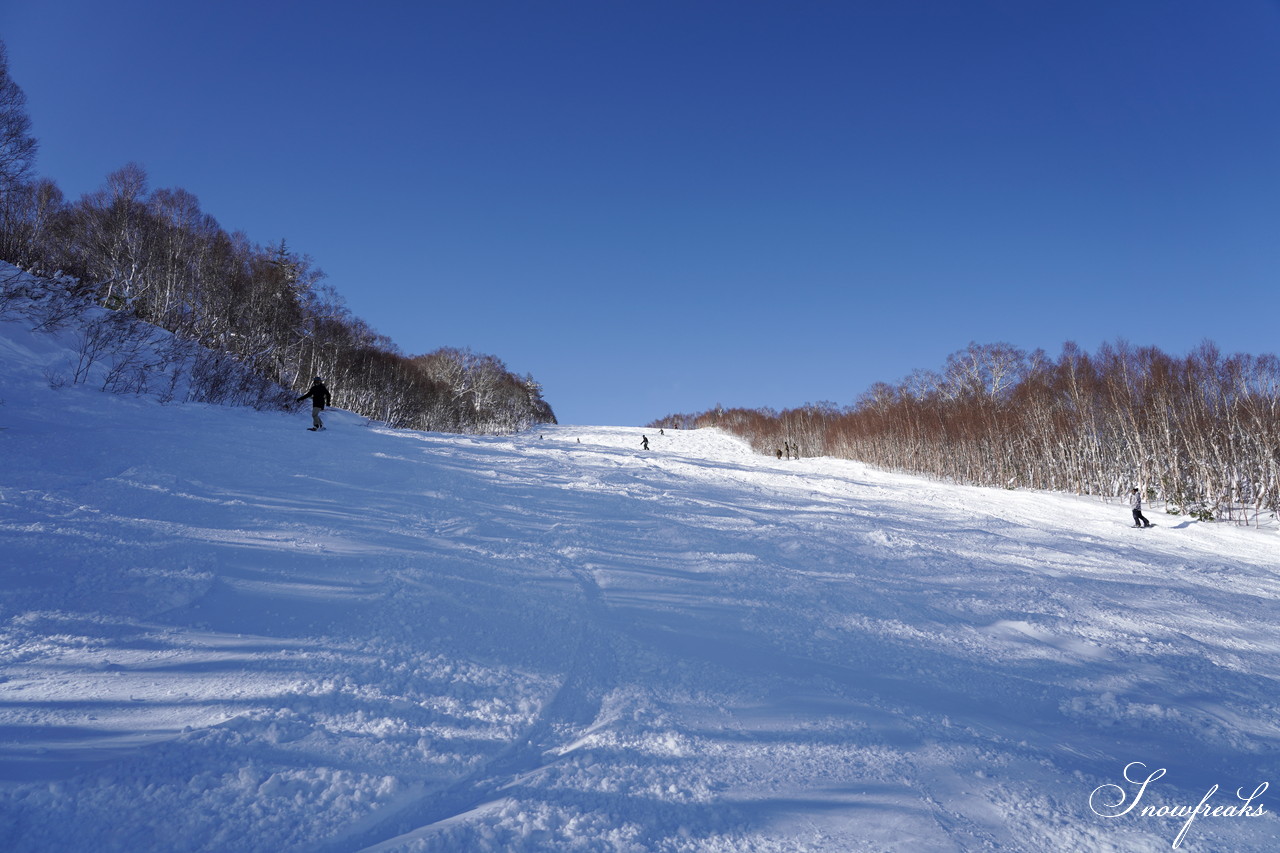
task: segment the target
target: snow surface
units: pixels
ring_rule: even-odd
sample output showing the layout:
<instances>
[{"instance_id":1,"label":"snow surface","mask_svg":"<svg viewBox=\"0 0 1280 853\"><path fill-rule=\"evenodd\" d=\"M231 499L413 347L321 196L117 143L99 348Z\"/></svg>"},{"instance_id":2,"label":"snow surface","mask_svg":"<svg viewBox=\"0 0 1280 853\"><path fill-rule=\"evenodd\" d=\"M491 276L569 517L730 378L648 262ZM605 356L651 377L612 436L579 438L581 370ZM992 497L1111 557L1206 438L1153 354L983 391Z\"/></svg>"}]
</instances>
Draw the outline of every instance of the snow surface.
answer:
<instances>
[{"instance_id":1,"label":"snow surface","mask_svg":"<svg viewBox=\"0 0 1280 853\"><path fill-rule=\"evenodd\" d=\"M1186 819L1140 812L1145 806L1194 806L1217 784L1209 806L1245 805L1236 795L1276 781L1280 725L1277 534L1148 513L1158 529L1133 531L1125 507L1071 496L958 487L828 459L774 460L721 433L562 426L512 437L464 437L386 430L345 412L330 412L327 432L308 433L309 413L280 414L112 396L82 386L50 390L47 373L69 358L68 341L4 322L0 337L0 848L11 851L509 851L1153 851L1170 849ZM1178 849L1204 851L1280 850L1272 790L1252 801L1264 815L1196 818ZM1122 774L1139 780L1165 768L1128 813L1138 790Z\"/></svg>"}]
</instances>

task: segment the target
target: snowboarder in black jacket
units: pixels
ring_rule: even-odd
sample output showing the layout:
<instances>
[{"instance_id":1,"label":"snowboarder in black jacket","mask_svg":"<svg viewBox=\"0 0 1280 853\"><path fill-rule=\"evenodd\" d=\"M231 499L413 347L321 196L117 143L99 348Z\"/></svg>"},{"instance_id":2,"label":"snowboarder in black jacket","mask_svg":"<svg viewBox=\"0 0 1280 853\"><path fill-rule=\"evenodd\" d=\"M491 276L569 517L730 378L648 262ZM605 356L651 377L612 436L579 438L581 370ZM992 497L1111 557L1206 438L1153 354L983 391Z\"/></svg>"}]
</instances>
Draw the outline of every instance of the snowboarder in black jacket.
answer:
<instances>
[{"instance_id":1,"label":"snowboarder in black jacket","mask_svg":"<svg viewBox=\"0 0 1280 853\"><path fill-rule=\"evenodd\" d=\"M1138 488L1133 488L1129 498L1129 503L1131 507L1134 523L1133 527L1140 527L1144 528L1152 526L1142 513L1142 499Z\"/></svg>"},{"instance_id":2,"label":"snowboarder in black jacket","mask_svg":"<svg viewBox=\"0 0 1280 853\"><path fill-rule=\"evenodd\" d=\"M316 376L310 389L307 393L297 399L298 403L309 398L312 400L312 412L313 426L308 431L317 431L326 429L321 418L321 413L330 402L331 396L321 377Z\"/></svg>"}]
</instances>

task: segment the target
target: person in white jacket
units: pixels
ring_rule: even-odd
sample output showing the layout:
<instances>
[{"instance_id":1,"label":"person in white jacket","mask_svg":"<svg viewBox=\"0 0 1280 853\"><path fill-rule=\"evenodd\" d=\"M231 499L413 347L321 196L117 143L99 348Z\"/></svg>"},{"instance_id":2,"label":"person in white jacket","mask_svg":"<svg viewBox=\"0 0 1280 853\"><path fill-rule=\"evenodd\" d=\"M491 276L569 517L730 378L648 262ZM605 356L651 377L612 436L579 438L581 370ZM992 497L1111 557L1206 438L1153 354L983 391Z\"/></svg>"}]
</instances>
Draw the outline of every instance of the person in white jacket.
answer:
<instances>
[{"instance_id":1,"label":"person in white jacket","mask_svg":"<svg viewBox=\"0 0 1280 853\"><path fill-rule=\"evenodd\" d=\"M1144 528L1152 526L1142 513L1142 499L1139 489L1135 487L1132 490L1129 500L1132 512L1135 528L1140 527Z\"/></svg>"}]
</instances>

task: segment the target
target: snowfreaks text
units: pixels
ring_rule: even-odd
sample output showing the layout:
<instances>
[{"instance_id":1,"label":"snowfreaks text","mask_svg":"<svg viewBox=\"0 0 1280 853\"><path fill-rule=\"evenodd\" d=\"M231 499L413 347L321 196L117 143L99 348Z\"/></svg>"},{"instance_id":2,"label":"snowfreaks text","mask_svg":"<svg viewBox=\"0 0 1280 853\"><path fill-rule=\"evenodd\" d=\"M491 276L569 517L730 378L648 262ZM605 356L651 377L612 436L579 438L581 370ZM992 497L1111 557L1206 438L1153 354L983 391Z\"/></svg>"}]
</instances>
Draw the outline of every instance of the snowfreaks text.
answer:
<instances>
[{"instance_id":1,"label":"snowfreaks text","mask_svg":"<svg viewBox=\"0 0 1280 853\"><path fill-rule=\"evenodd\" d=\"M1237 790L1236 795L1242 804L1211 805L1210 802L1220 789L1216 783L1210 787L1197 805L1147 805L1142 807L1139 814L1144 817L1163 817L1186 818L1171 847L1178 848L1197 817L1260 817L1267 813L1263 805L1254 803L1269 787L1269 782L1261 782L1252 792L1246 795L1243 788ZM1139 786L1130 801L1124 787L1114 784L1106 784L1094 789L1089 798L1089 806L1095 814L1108 818L1122 817L1137 808L1150 784L1166 774L1166 769L1162 768L1153 771L1144 778L1139 778L1146 766L1143 762L1132 762L1123 769L1124 781Z\"/></svg>"}]
</instances>

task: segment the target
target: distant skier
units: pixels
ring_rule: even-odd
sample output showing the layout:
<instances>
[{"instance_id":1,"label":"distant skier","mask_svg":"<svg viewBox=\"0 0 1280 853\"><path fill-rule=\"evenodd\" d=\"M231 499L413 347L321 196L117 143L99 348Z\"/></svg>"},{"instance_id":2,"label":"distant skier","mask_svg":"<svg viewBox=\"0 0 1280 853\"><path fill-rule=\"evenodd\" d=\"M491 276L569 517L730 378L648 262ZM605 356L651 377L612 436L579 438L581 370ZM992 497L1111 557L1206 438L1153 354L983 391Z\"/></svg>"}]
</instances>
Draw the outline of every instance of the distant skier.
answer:
<instances>
[{"instance_id":1,"label":"distant skier","mask_svg":"<svg viewBox=\"0 0 1280 853\"><path fill-rule=\"evenodd\" d=\"M316 376L310 389L307 393L297 399L298 403L309 398L312 400L312 413L313 427L307 429L311 431L317 431L326 429L320 414L331 401L331 396L321 377Z\"/></svg>"},{"instance_id":2,"label":"distant skier","mask_svg":"<svg viewBox=\"0 0 1280 853\"><path fill-rule=\"evenodd\" d=\"M1129 498L1129 503L1132 508L1132 514L1135 528L1146 528L1152 526L1142 513L1142 499L1138 488L1133 488Z\"/></svg>"},{"instance_id":3,"label":"distant skier","mask_svg":"<svg viewBox=\"0 0 1280 853\"><path fill-rule=\"evenodd\" d=\"M647 451L649 448L649 440L646 435L642 435L642 449Z\"/></svg>"}]
</instances>

